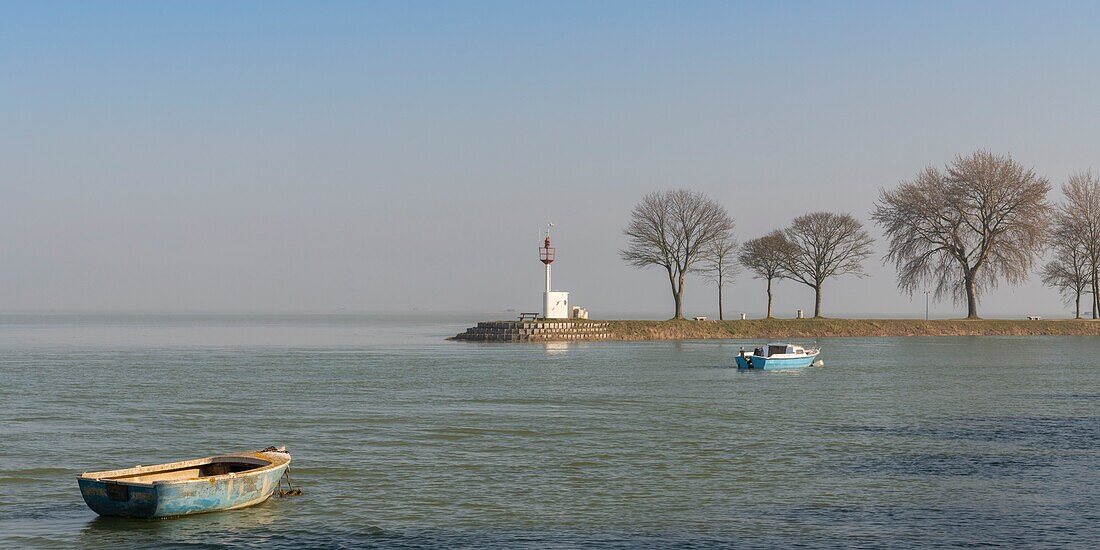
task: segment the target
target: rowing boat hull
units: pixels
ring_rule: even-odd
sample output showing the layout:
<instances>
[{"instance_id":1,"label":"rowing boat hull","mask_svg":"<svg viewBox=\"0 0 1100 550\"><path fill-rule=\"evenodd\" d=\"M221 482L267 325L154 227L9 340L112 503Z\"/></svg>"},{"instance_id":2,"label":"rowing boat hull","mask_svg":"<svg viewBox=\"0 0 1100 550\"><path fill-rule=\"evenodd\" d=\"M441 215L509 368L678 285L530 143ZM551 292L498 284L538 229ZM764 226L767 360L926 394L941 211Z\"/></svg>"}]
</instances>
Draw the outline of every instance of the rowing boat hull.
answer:
<instances>
[{"instance_id":1,"label":"rowing boat hull","mask_svg":"<svg viewBox=\"0 0 1100 550\"><path fill-rule=\"evenodd\" d=\"M279 485L279 481L290 464L290 456L284 453L249 453L265 459L278 454L270 465L255 470L181 481L155 481L151 483L122 482L96 478L94 474L85 474L77 478L84 501L92 510L101 515L140 518L161 518L237 509L259 504L270 498Z\"/></svg>"}]
</instances>

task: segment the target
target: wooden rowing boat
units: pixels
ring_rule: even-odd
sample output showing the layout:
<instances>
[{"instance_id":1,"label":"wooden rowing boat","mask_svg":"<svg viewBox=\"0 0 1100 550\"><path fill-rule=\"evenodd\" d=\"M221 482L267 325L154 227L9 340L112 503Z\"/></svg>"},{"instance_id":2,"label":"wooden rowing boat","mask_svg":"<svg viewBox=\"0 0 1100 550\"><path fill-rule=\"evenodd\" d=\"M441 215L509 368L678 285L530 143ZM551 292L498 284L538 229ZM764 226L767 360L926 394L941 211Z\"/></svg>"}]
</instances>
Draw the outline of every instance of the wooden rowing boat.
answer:
<instances>
[{"instance_id":1,"label":"wooden rowing boat","mask_svg":"<svg viewBox=\"0 0 1100 550\"><path fill-rule=\"evenodd\" d=\"M82 473L77 479L84 500L91 509L101 515L146 518L160 518L243 508L260 503L271 497L291 463L291 455L283 448L269 447L261 451L229 454L149 466L137 466L132 468Z\"/></svg>"}]
</instances>

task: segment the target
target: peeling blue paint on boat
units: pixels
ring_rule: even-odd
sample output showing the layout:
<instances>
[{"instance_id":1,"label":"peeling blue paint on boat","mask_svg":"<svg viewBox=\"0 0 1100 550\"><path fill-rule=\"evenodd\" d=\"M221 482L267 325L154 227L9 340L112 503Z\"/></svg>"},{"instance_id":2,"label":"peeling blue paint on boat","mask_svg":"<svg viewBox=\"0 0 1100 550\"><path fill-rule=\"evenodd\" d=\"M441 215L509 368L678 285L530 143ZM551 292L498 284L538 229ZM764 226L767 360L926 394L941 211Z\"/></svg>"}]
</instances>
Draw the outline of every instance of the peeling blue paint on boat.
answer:
<instances>
[{"instance_id":1,"label":"peeling blue paint on boat","mask_svg":"<svg viewBox=\"0 0 1100 550\"><path fill-rule=\"evenodd\" d=\"M271 497L290 463L290 454L283 452L254 452L219 456L147 467L88 473L78 476L78 483L84 500L91 509L101 515L143 518L160 518L242 508L260 503ZM212 464L236 464L246 460L258 467L249 470L183 479L166 479L147 482L126 480L172 475L172 472L191 472Z\"/></svg>"}]
</instances>

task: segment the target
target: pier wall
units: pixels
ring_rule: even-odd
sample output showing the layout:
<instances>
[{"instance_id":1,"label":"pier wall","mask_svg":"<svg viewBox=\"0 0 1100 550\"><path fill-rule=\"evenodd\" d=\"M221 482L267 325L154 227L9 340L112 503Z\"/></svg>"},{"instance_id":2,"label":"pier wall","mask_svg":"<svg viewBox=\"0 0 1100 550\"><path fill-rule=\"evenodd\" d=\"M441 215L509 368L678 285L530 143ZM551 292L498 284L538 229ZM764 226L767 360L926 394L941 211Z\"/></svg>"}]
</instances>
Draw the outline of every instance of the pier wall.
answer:
<instances>
[{"instance_id":1,"label":"pier wall","mask_svg":"<svg viewBox=\"0 0 1100 550\"><path fill-rule=\"evenodd\" d=\"M598 322L555 320L538 321L499 321L481 322L454 337L456 340L498 342L573 341L578 340L601 340L610 338L609 322Z\"/></svg>"}]
</instances>

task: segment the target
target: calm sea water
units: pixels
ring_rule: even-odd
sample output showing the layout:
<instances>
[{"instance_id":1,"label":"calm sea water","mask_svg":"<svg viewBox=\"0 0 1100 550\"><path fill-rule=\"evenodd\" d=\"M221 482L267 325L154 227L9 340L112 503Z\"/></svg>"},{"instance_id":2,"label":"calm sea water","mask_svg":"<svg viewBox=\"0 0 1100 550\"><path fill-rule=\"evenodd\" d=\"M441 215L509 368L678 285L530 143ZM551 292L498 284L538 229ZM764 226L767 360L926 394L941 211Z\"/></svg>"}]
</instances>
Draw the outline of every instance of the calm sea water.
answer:
<instances>
[{"instance_id":1,"label":"calm sea water","mask_svg":"<svg viewBox=\"0 0 1100 550\"><path fill-rule=\"evenodd\" d=\"M0 315L0 545L13 547L250 546L267 548L334 547L735 547L971 545L986 543L1008 546L1093 545L1100 537L1100 343L1096 338L922 338L821 340L826 366L794 372L739 372L728 367L741 342L717 341L495 345L443 341L473 320L453 317ZM158 521L99 518L83 505L74 477L82 471L174 460L283 443L294 453L293 476L305 494L234 512Z\"/></svg>"}]
</instances>

